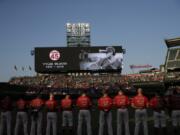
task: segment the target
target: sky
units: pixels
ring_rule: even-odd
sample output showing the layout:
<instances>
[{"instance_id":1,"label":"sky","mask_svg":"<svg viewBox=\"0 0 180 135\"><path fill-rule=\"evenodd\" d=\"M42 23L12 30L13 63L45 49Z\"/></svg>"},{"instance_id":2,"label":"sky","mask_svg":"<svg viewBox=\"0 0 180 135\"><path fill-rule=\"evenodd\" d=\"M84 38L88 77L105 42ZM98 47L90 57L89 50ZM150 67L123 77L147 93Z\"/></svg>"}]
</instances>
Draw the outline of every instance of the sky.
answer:
<instances>
[{"instance_id":1,"label":"sky","mask_svg":"<svg viewBox=\"0 0 180 135\"><path fill-rule=\"evenodd\" d=\"M179 37L180 35L180 0L0 0L0 82L4 82L9 81L10 78L16 76L31 76L35 75L34 68L34 57L30 55L30 51L34 49L34 47L41 47L66 46L66 28L65 26L67 22L76 23L81 22L90 23L91 27L91 42L92 46L105 45L122 45L126 52L124 56L124 66L123 73L132 73L128 65L135 64L149 64L154 67L158 67L165 62L166 53L167 49L163 39ZM19 67L27 67L30 65L34 69L31 71L27 70L23 71ZM19 70L15 71L14 69L15 64Z\"/></svg>"}]
</instances>

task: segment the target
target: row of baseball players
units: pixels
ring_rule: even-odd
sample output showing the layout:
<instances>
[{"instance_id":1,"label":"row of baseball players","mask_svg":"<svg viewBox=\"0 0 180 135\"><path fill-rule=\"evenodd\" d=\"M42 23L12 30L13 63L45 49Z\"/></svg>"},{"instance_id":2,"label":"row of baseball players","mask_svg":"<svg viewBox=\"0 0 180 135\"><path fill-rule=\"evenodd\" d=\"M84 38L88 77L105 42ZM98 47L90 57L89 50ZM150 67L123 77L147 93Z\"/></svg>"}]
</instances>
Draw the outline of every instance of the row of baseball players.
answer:
<instances>
[{"instance_id":1,"label":"row of baseball players","mask_svg":"<svg viewBox=\"0 0 180 135\"><path fill-rule=\"evenodd\" d=\"M174 93L166 98L157 94L151 99L148 102L148 97L144 96L141 88L137 88L137 95L131 99L127 96L126 96L122 90L119 90L118 94L112 99L108 94L106 90L103 91L103 95L98 100L98 107L100 111L99 118L99 128L98 135L103 135L105 122L107 122L108 130L108 135L113 135L112 120L112 113L111 111L114 106L117 110L117 135L122 135L122 125L124 122L125 128L124 130L126 135L130 135L129 126L129 116L128 107L131 106L135 109L135 128L134 135L138 135L141 122L143 126L144 135L148 135L147 116L147 108L153 108L154 128L155 134L159 135L159 129L163 127L163 134L167 134L166 123L166 116L165 109L170 107L172 110L171 114L172 118L172 123L174 130L175 135L177 131L178 122L180 126L180 122L180 104L180 90L178 86ZM43 120L42 108L46 107L47 113L46 135L50 135L51 127L52 126L53 135L57 135L57 112L59 107L58 102L54 99L54 95L51 93L48 100L46 102L38 96L34 99L32 99L29 103L22 98L18 99L16 103L17 111L15 128L14 129L14 135L18 135L20 125L22 122L23 126L24 135L28 135L28 119L27 106L31 111L31 124L30 135L34 135L37 133L37 135L42 135L42 118ZM86 123L87 129L87 135L92 135L91 120L91 114L90 110L92 106L92 100L87 96L86 92L82 92L82 94L78 98L75 105L79 108L78 118L77 135L82 135L83 121L87 122ZM66 94L66 96L62 99L60 103L60 107L62 110L62 125L63 133L68 132L73 135L73 101L70 96L71 95ZM1 111L0 120L0 135L3 135L3 131L5 126L5 121L7 126L7 135L11 135L11 119L12 101L8 96L1 100L0 107ZM37 126L37 131L36 130Z\"/></svg>"}]
</instances>

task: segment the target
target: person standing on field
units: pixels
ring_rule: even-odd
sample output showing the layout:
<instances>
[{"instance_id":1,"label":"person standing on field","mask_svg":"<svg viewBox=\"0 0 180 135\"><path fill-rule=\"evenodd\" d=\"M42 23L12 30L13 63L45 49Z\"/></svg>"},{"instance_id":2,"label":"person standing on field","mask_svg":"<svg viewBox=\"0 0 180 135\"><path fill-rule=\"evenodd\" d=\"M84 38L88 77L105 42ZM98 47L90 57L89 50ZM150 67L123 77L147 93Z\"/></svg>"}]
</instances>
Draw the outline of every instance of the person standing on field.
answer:
<instances>
[{"instance_id":1,"label":"person standing on field","mask_svg":"<svg viewBox=\"0 0 180 135\"><path fill-rule=\"evenodd\" d=\"M46 131L46 135L50 135L50 132L51 126L52 124L53 134L53 135L57 135L57 111L56 113L57 109L57 102L54 98L54 95L51 93L50 92L49 98L45 103L45 107L47 110L47 124Z\"/></svg>"},{"instance_id":2,"label":"person standing on field","mask_svg":"<svg viewBox=\"0 0 180 135\"><path fill-rule=\"evenodd\" d=\"M141 88L138 88L137 90L137 94L132 100L131 106L132 104L132 106L135 110L135 130L134 135L138 135L139 133L140 126L141 122L143 124L144 134L144 135L148 135L147 117L147 112L146 108L148 107L148 98L145 96L144 96L142 92L143 92Z\"/></svg>"},{"instance_id":3,"label":"person standing on field","mask_svg":"<svg viewBox=\"0 0 180 135\"><path fill-rule=\"evenodd\" d=\"M125 95L124 94L122 90L119 90L118 94L114 97L113 101L113 105L117 108L117 135L122 135L122 125L124 122L125 130L125 135L130 135L129 128L129 116L128 107L130 103L129 98Z\"/></svg>"},{"instance_id":4,"label":"person standing on field","mask_svg":"<svg viewBox=\"0 0 180 135\"><path fill-rule=\"evenodd\" d=\"M61 100L62 115L62 122L63 134L65 131L69 131L70 133L71 134L72 134L73 124L73 120L72 105L72 100L69 94L67 94L64 96L66 97Z\"/></svg>"},{"instance_id":5,"label":"person standing on field","mask_svg":"<svg viewBox=\"0 0 180 135\"><path fill-rule=\"evenodd\" d=\"M108 93L105 89L103 92L103 96L98 99L98 107L100 111L99 122L99 135L103 135L104 131L105 120L107 122L108 128L108 135L113 135L112 122L112 111L111 113L112 105L113 101L112 100L108 95Z\"/></svg>"},{"instance_id":6,"label":"person standing on field","mask_svg":"<svg viewBox=\"0 0 180 135\"><path fill-rule=\"evenodd\" d=\"M22 98L21 98L17 100L16 105L17 110L16 121L14 133L14 135L18 135L19 127L19 126L22 122L23 125L24 135L28 135L28 128L27 130L28 122L27 107L28 104L27 101L26 101Z\"/></svg>"},{"instance_id":7,"label":"person standing on field","mask_svg":"<svg viewBox=\"0 0 180 135\"><path fill-rule=\"evenodd\" d=\"M78 124L77 135L82 135L82 125L84 120L85 120L87 128L87 135L92 135L91 124L91 119L90 108L92 105L92 103L89 97L87 96L85 91L83 91L81 95L81 96L78 97L76 104L79 109L78 118Z\"/></svg>"}]
</instances>

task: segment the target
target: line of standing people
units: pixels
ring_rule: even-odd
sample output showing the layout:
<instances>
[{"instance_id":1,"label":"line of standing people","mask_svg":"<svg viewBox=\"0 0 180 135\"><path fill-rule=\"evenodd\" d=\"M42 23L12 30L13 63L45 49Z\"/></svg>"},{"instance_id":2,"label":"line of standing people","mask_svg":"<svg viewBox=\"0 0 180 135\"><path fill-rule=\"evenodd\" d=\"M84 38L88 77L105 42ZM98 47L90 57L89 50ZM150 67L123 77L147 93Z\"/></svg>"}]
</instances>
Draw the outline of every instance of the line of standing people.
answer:
<instances>
[{"instance_id":1,"label":"line of standing people","mask_svg":"<svg viewBox=\"0 0 180 135\"><path fill-rule=\"evenodd\" d=\"M137 95L131 99L130 99L124 94L122 90L119 90L118 94L112 99L108 94L107 90L103 90L103 95L98 100L98 109L100 110L99 119L99 129L98 134L103 135L105 122L107 122L108 135L113 135L112 120L112 113L111 111L114 106L117 110L117 135L122 135L122 131L125 130L125 135L130 135L129 126L129 114L128 107L131 105L135 110L135 126L134 135L138 135L139 133L141 122L143 126L144 135L148 135L147 114L147 108L153 108L154 130L154 135L160 135L160 128L162 128L163 134L167 134L166 116L165 109L170 107L174 135L178 133L178 123L180 126L180 90L178 86L173 94L167 97L163 97L156 94L149 102L147 97L143 95L141 88L137 89ZM70 95L66 94L65 98L62 99L59 106L57 101L54 99L54 95L51 93L48 100L45 101L38 96L34 99L28 102L21 98L16 102L17 113L16 118L16 122L14 130L14 135L18 135L19 130L19 126L22 121L23 127L24 135L28 135L28 115L27 108L30 108L31 126L30 135L42 135L42 131L43 109L46 108L47 113L46 117L47 121L46 130L46 135L50 135L51 127L52 126L53 135L57 135L57 113L61 107L62 113L62 124L63 134L70 133L68 134L73 134L73 102ZM76 102L75 106L77 106L79 111L78 114L78 118L77 135L82 135L83 121L85 121L87 129L87 135L92 135L91 120L91 115L90 110L93 106L91 99L87 96L85 90L78 98ZM11 122L11 112L13 107L11 99L8 96L1 100L0 107L1 111L0 120L0 135L3 135L4 128L6 122L7 135L11 135L12 131ZM125 129L122 128L123 123L125 128Z\"/></svg>"}]
</instances>

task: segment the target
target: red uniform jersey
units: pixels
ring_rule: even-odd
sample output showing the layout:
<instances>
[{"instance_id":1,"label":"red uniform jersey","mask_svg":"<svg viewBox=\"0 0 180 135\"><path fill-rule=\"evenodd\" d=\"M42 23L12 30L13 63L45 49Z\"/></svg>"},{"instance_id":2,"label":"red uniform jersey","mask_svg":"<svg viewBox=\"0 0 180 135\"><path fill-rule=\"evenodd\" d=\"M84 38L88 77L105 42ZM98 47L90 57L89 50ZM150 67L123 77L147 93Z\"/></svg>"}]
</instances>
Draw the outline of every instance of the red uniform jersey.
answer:
<instances>
[{"instance_id":1,"label":"red uniform jersey","mask_svg":"<svg viewBox=\"0 0 180 135\"><path fill-rule=\"evenodd\" d=\"M162 99L164 98L156 97L156 96L152 98L149 103L150 107L154 109L155 110L161 110L165 108L165 100Z\"/></svg>"},{"instance_id":2,"label":"red uniform jersey","mask_svg":"<svg viewBox=\"0 0 180 135\"><path fill-rule=\"evenodd\" d=\"M123 95L118 95L114 97L113 101L113 105L118 108L125 108L129 105L130 101L129 103L129 98L127 96Z\"/></svg>"},{"instance_id":3,"label":"red uniform jersey","mask_svg":"<svg viewBox=\"0 0 180 135\"><path fill-rule=\"evenodd\" d=\"M82 96L78 97L76 104L80 109L89 109L92 104L90 98L87 96Z\"/></svg>"},{"instance_id":4,"label":"red uniform jersey","mask_svg":"<svg viewBox=\"0 0 180 135\"><path fill-rule=\"evenodd\" d=\"M16 103L17 109L20 110L25 110L27 106L27 102L24 100L23 99L19 99Z\"/></svg>"},{"instance_id":5,"label":"red uniform jersey","mask_svg":"<svg viewBox=\"0 0 180 135\"><path fill-rule=\"evenodd\" d=\"M180 110L180 94L174 94L170 96L169 97L168 103L170 108L174 110Z\"/></svg>"},{"instance_id":6,"label":"red uniform jersey","mask_svg":"<svg viewBox=\"0 0 180 135\"><path fill-rule=\"evenodd\" d=\"M11 101L10 97L6 96L8 97L6 97L0 101L0 109L2 109L2 111L8 111L12 110L12 99Z\"/></svg>"},{"instance_id":7,"label":"red uniform jersey","mask_svg":"<svg viewBox=\"0 0 180 135\"><path fill-rule=\"evenodd\" d=\"M71 110L72 108L72 99L68 98L68 99L65 98L61 100L61 106L63 110Z\"/></svg>"},{"instance_id":8,"label":"red uniform jersey","mask_svg":"<svg viewBox=\"0 0 180 135\"><path fill-rule=\"evenodd\" d=\"M52 99L51 101L50 99L46 101L45 104L45 105L49 112L50 111L56 111L57 107L57 105L58 105L56 100Z\"/></svg>"},{"instance_id":9,"label":"red uniform jersey","mask_svg":"<svg viewBox=\"0 0 180 135\"><path fill-rule=\"evenodd\" d=\"M38 109L42 107L44 105L44 101L40 98L36 98L34 99L30 102L30 106L34 108L34 109Z\"/></svg>"},{"instance_id":10,"label":"red uniform jersey","mask_svg":"<svg viewBox=\"0 0 180 135\"><path fill-rule=\"evenodd\" d=\"M99 98L98 102L98 106L100 110L107 111L109 111L112 107L112 99L108 96L104 97Z\"/></svg>"},{"instance_id":11,"label":"red uniform jersey","mask_svg":"<svg viewBox=\"0 0 180 135\"><path fill-rule=\"evenodd\" d=\"M148 101L147 97L146 97L142 95L139 95L135 96L132 100L132 106L133 104L135 108L137 108L142 109L147 107L148 105Z\"/></svg>"}]
</instances>

